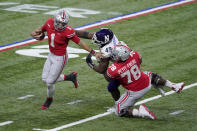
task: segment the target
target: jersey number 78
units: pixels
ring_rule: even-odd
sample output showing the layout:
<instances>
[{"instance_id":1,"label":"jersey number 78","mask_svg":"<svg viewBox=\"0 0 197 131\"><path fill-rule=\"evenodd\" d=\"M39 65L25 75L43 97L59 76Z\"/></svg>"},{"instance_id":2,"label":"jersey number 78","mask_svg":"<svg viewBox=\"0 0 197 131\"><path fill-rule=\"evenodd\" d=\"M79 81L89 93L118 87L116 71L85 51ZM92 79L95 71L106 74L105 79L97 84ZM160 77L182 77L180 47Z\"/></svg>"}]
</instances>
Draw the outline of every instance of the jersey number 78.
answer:
<instances>
[{"instance_id":1,"label":"jersey number 78","mask_svg":"<svg viewBox=\"0 0 197 131\"><path fill-rule=\"evenodd\" d=\"M130 69L131 70L128 70L120 75L121 77L122 78L126 76L127 76L128 82L128 84L134 81L131 80L131 79L133 75L134 80L138 80L141 76L141 72L138 67L137 65L133 65Z\"/></svg>"}]
</instances>

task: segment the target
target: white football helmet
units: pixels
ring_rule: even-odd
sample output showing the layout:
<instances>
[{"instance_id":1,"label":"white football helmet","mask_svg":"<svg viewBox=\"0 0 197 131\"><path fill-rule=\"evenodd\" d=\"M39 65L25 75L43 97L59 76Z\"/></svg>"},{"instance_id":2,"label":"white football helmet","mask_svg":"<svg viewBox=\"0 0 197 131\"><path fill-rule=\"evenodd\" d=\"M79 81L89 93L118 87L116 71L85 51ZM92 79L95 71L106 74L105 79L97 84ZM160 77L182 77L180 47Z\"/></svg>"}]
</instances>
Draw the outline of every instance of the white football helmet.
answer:
<instances>
[{"instance_id":1,"label":"white football helmet","mask_svg":"<svg viewBox=\"0 0 197 131\"><path fill-rule=\"evenodd\" d=\"M111 58L112 60L118 62L125 61L129 58L131 50L126 46L122 45L116 45L112 51Z\"/></svg>"},{"instance_id":2,"label":"white football helmet","mask_svg":"<svg viewBox=\"0 0 197 131\"><path fill-rule=\"evenodd\" d=\"M54 18L54 26L57 31L63 31L66 27L67 23L68 25L69 20L69 16L67 12L63 9L59 10L55 13Z\"/></svg>"}]
</instances>

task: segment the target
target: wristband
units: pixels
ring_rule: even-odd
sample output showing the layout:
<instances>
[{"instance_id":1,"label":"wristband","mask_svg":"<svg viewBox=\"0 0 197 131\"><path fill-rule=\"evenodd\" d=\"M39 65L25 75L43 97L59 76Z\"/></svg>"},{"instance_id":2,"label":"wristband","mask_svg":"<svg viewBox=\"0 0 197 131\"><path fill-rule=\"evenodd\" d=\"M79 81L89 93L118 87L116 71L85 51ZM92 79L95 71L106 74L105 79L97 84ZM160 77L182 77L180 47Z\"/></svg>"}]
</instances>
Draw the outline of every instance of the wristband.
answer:
<instances>
[{"instance_id":1,"label":"wristband","mask_svg":"<svg viewBox=\"0 0 197 131\"><path fill-rule=\"evenodd\" d=\"M87 63L89 67L93 69L95 65L92 63Z\"/></svg>"},{"instance_id":2,"label":"wristband","mask_svg":"<svg viewBox=\"0 0 197 131\"><path fill-rule=\"evenodd\" d=\"M91 54L96 55L96 52L92 49L90 52Z\"/></svg>"},{"instance_id":3,"label":"wristband","mask_svg":"<svg viewBox=\"0 0 197 131\"><path fill-rule=\"evenodd\" d=\"M90 53L86 58L86 63L87 63L89 67L93 69L94 68L94 64L91 58L92 56Z\"/></svg>"}]
</instances>

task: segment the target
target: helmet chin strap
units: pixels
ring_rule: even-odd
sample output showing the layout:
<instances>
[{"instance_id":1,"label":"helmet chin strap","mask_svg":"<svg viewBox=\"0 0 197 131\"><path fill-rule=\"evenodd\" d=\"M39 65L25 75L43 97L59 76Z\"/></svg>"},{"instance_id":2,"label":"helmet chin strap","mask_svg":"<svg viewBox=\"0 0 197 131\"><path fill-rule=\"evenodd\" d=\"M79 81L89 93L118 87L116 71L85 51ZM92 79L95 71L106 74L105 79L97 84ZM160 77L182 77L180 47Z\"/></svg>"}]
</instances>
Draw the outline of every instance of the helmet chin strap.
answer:
<instances>
[{"instance_id":1,"label":"helmet chin strap","mask_svg":"<svg viewBox=\"0 0 197 131\"><path fill-rule=\"evenodd\" d=\"M67 25L64 27L60 27L57 25L56 27L54 24L55 29L58 31L64 31Z\"/></svg>"}]
</instances>

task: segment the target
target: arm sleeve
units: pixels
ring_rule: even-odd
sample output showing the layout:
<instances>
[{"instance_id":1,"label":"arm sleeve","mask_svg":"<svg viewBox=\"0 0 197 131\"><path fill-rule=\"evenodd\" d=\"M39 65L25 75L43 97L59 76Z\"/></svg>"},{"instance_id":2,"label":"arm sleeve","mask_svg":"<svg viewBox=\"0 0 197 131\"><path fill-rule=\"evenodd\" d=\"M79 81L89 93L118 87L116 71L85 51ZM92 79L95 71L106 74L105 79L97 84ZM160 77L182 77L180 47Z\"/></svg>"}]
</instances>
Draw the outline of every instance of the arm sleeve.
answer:
<instances>
[{"instance_id":1,"label":"arm sleeve","mask_svg":"<svg viewBox=\"0 0 197 131\"><path fill-rule=\"evenodd\" d=\"M80 39L76 34L74 29L70 27L69 28L70 32L69 33L67 36L67 38L71 39L71 40L77 44L79 44L80 40Z\"/></svg>"},{"instance_id":2,"label":"arm sleeve","mask_svg":"<svg viewBox=\"0 0 197 131\"><path fill-rule=\"evenodd\" d=\"M111 65L110 68L109 66L107 70L104 74L104 78L108 81L110 82L111 81L116 78L115 77L113 74L114 73L111 69Z\"/></svg>"},{"instance_id":3,"label":"arm sleeve","mask_svg":"<svg viewBox=\"0 0 197 131\"><path fill-rule=\"evenodd\" d=\"M46 25L44 24L41 29L42 29L42 32L45 32L46 30Z\"/></svg>"},{"instance_id":4,"label":"arm sleeve","mask_svg":"<svg viewBox=\"0 0 197 131\"><path fill-rule=\"evenodd\" d=\"M109 66L106 72L108 76L109 77L113 79L114 78L116 78L116 73L117 69L116 71L116 65L115 67L113 63L112 65Z\"/></svg>"},{"instance_id":5,"label":"arm sleeve","mask_svg":"<svg viewBox=\"0 0 197 131\"><path fill-rule=\"evenodd\" d=\"M47 28L47 22L50 20L47 20L44 25L43 24L41 28L43 33L44 32L45 32Z\"/></svg>"},{"instance_id":6,"label":"arm sleeve","mask_svg":"<svg viewBox=\"0 0 197 131\"><path fill-rule=\"evenodd\" d=\"M136 51L133 52L135 52L135 56L139 64L141 64L142 63L142 59L140 54Z\"/></svg>"},{"instance_id":7,"label":"arm sleeve","mask_svg":"<svg viewBox=\"0 0 197 131\"><path fill-rule=\"evenodd\" d=\"M70 39L77 44L79 44L80 40L80 38L76 35L75 35Z\"/></svg>"}]
</instances>

